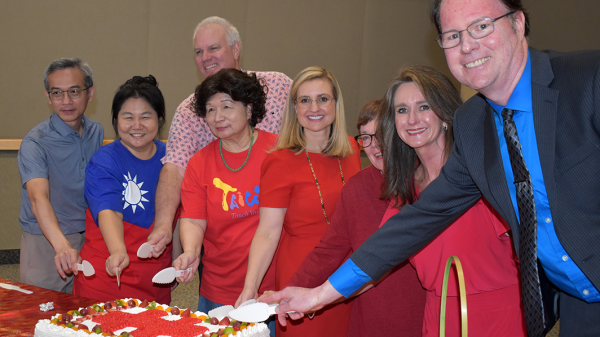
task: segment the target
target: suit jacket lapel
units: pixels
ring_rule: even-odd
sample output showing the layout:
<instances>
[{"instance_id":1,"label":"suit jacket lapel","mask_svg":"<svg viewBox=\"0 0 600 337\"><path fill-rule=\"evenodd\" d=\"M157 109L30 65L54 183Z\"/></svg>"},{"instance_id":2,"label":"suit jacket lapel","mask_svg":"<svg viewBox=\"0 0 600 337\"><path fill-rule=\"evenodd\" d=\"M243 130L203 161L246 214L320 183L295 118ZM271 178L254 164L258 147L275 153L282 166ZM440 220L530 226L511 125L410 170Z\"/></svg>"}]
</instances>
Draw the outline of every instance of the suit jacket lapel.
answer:
<instances>
[{"instance_id":1,"label":"suit jacket lapel","mask_svg":"<svg viewBox=\"0 0 600 337\"><path fill-rule=\"evenodd\" d=\"M548 86L554 77L548 55L530 47L530 52L532 63L532 92L533 114L537 144L544 181L550 205L554 203L554 193L556 189L554 177L556 123L558 99L558 91L549 88Z\"/></svg>"},{"instance_id":2,"label":"suit jacket lapel","mask_svg":"<svg viewBox=\"0 0 600 337\"><path fill-rule=\"evenodd\" d=\"M486 197L491 204L495 203L498 207L495 208L511 227L513 233L518 233L518 225L509 192L499 147L499 141L506 141L503 139L499 139L496 128L494 119L493 110L489 104L486 104L484 122L484 170L489 190L493 199L493 202L487 195ZM515 247L518 247L518 236L515 236Z\"/></svg>"}]
</instances>

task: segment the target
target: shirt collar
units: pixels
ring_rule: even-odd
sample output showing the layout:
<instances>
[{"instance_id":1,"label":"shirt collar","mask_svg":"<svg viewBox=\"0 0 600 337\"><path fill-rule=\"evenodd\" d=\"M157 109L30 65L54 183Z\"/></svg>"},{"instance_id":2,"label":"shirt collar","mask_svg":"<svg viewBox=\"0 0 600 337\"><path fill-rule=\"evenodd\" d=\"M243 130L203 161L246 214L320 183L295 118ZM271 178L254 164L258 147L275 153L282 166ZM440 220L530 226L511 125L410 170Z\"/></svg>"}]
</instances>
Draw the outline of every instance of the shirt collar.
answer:
<instances>
[{"instance_id":1,"label":"shirt collar","mask_svg":"<svg viewBox=\"0 0 600 337\"><path fill-rule=\"evenodd\" d=\"M63 137L67 137L68 135L76 133L75 132L75 130L74 130L69 126L54 112L51 117L50 119L50 123L55 130ZM87 122L87 119L84 114L82 117L83 131L84 135L86 131Z\"/></svg>"},{"instance_id":2,"label":"shirt collar","mask_svg":"<svg viewBox=\"0 0 600 337\"><path fill-rule=\"evenodd\" d=\"M504 108L509 108L516 111L532 112L532 96L531 73L531 58L529 52L528 54L526 66L521 76L505 107L494 103L486 99L492 107L497 115L500 116L500 120L502 120L501 113Z\"/></svg>"}]
</instances>

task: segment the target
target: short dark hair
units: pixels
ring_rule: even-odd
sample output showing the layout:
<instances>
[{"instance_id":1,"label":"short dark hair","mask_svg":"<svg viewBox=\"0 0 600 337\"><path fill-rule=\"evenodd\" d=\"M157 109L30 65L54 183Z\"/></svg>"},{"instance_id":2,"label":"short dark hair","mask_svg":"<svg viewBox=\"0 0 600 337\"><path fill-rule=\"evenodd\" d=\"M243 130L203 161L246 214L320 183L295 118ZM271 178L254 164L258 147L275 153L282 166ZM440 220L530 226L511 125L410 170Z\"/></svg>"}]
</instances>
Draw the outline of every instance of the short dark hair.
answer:
<instances>
[{"instance_id":1,"label":"short dark hair","mask_svg":"<svg viewBox=\"0 0 600 337\"><path fill-rule=\"evenodd\" d=\"M73 68L81 70L84 75L84 84L85 88L89 88L93 86L93 76L92 71L88 64L79 58L61 58L56 60L55 60L45 69L44 74L44 86L47 92L49 89L49 85L48 76L54 72L60 70L64 69Z\"/></svg>"},{"instance_id":2,"label":"short dark hair","mask_svg":"<svg viewBox=\"0 0 600 337\"><path fill-rule=\"evenodd\" d=\"M360 133L360 127L366 125L377 117L383 107L383 99L376 100L370 101L363 106L359 113L357 121L357 128Z\"/></svg>"},{"instance_id":3,"label":"short dark hair","mask_svg":"<svg viewBox=\"0 0 600 337\"><path fill-rule=\"evenodd\" d=\"M524 36L527 37L530 31L529 20L529 13L525 9L522 4L522 0L497 0L501 3L510 11L519 11L523 12L525 19L525 31ZM443 0L433 0L430 14L432 22L434 23L439 34L443 33L440 21L440 10L441 4ZM511 24L513 24L514 20L512 15L508 17L511 21Z\"/></svg>"},{"instance_id":4,"label":"short dark hair","mask_svg":"<svg viewBox=\"0 0 600 337\"><path fill-rule=\"evenodd\" d=\"M407 203L411 205L416 199L416 194L414 189L415 181L415 170L418 165L419 161L415 150L402 141L398 134L395 123L395 109L394 104L396 92L400 86L406 83L414 83L423 95L432 110L446 126L445 130L444 159L448 157L453 145L453 129L452 124L455 111L462 103L459 93L446 76L440 72L430 67L419 65L414 65L402 69L397 77L392 80L386 92L384 106L380 115L376 134L383 154L384 171L384 182L382 186L382 199L395 201L395 206L399 207Z\"/></svg>"},{"instance_id":5,"label":"short dark hair","mask_svg":"<svg viewBox=\"0 0 600 337\"><path fill-rule=\"evenodd\" d=\"M257 78L255 73L248 74L235 68L226 68L208 77L199 85L196 88L192 104L193 110L200 118L206 118L206 104L213 95L220 93L224 93L228 95L235 101L240 102L245 106L251 105L252 108L249 123L252 127L261 122L266 114L266 102L268 89L263 78Z\"/></svg>"},{"instance_id":6,"label":"short dark hair","mask_svg":"<svg viewBox=\"0 0 600 337\"><path fill-rule=\"evenodd\" d=\"M145 100L157 113L159 124L159 134L165 122L165 101L162 93L158 86L156 78L152 75L148 75L147 77L135 76L127 81L117 89L112 104L112 125L118 135L118 115L124 103L131 98L140 98Z\"/></svg>"}]
</instances>

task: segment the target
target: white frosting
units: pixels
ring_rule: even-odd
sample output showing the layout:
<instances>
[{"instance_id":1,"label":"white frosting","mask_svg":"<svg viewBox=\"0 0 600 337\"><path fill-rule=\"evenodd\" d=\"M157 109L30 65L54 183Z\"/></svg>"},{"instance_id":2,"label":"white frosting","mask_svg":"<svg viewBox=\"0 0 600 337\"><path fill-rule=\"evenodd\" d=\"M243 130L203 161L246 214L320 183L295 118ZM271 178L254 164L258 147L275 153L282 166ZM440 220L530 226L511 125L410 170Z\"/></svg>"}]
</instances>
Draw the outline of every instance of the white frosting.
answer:
<instances>
[{"instance_id":1,"label":"white frosting","mask_svg":"<svg viewBox=\"0 0 600 337\"><path fill-rule=\"evenodd\" d=\"M178 315L171 315L169 312L169 315L161 317L159 318L169 321L176 321L182 318Z\"/></svg>"},{"instance_id":2,"label":"white frosting","mask_svg":"<svg viewBox=\"0 0 600 337\"><path fill-rule=\"evenodd\" d=\"M208 332L212 333L216 332L221 328L225 329L228 326L218 325L213 325L209 323L202 322L202 323L195 324L196 326L200 326L204 327L208 329Z\"/></svg>"},{"instance_id":3,"label":"white frosting","mask_svg":"<svg viewBox=\"0 0 600 337\"><path fill-rule=\"evenodd\" d=\"M90 334L80 330L76 331L70 328L61 327L50 323L50 320L46 319L45 320L41 320L36 324L34 336L37 337L48 337L65 336L88 337L90 336L95 337L99 337L103 335L94 333Z\"/></svg>"},{"instance_id":4,"label":"white frosting","mask_svg":"<svg viewBox=\"0 0 600 337\"><path fill-rule=\"evenodd\" d=\"M46 319L40 321L36 324L34 337L60 337L64 336L85 337L100 337L103 335L94 333L89 334L80 330L76 331L70 328L67 328L52 324L50 320ZM270 332L266 324L262 323L258 323L253 326L249 326L245 329L237 332L236 336L230 333L229 337L268 337ZM214 333L223 327L223 329L228 327L220 324L219 326L201 322L195 325L208 328L208 333ZM124 312L135 314L146 311L148 309L137 307L121 310ZM175 321L181 319L180 315L172 315L169 311L167 315L160 318L171 321ZM117 336L124 332L131 333L137 329L133 327L129 327L119 330L113 332ZM91 320L87 320L80 323L90 328L96 324ZM199 317L202 316L209 316L205 313L197 311L194 314ZM168 305L158 304L156 306L168 307ZM51 318L58 318L59 313ZM125 303L131 299L124 299ZM156 337L172 337L171 336L161 336ZM202 335L197 336L201 337Z\"/></svg>"},{"instance_id":5,"label":"white frosting","mask_svg":"<svg viewBox=\"0 0 600 337\"><path fill-rule=\"evenodd\" d=\"M139 307L132 307L134 308L129 308L121 310L123 312L133 314L137 314L146 311L147 309Z\"/></svg>"}]
</instances>

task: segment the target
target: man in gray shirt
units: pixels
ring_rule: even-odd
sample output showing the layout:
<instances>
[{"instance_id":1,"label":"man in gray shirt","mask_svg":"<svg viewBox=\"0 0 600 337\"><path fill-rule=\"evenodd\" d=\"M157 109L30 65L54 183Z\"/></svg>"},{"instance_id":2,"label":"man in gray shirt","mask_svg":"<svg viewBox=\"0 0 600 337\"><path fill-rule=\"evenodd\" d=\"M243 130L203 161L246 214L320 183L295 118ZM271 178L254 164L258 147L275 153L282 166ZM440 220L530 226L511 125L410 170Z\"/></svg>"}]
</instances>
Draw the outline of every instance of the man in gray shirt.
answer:
<instances>
[{"instance_id":1,"label":"man in gray shirt","mask_svg":"<svg viewBox=\"0 0 600 337\"><path fill-rule=\"evenodd\" d=\"M54 110L53 114L30 131L23 140L18 155L18 164L22 185L21 208L19 220L23 230L21 243L20 270L21 282L68 293L72 293L73 274L77 274L77 264L80 260L79 253L85 239L84 235L87 204L84 199L84 177L86 165L94 152L103 144L103 129L100 124L83 116L88 103L93 100L94 90L92 72L89 66L80 59L61 58L52 62L44 72L45 93Z\"/></svg>"}]
</instances>

